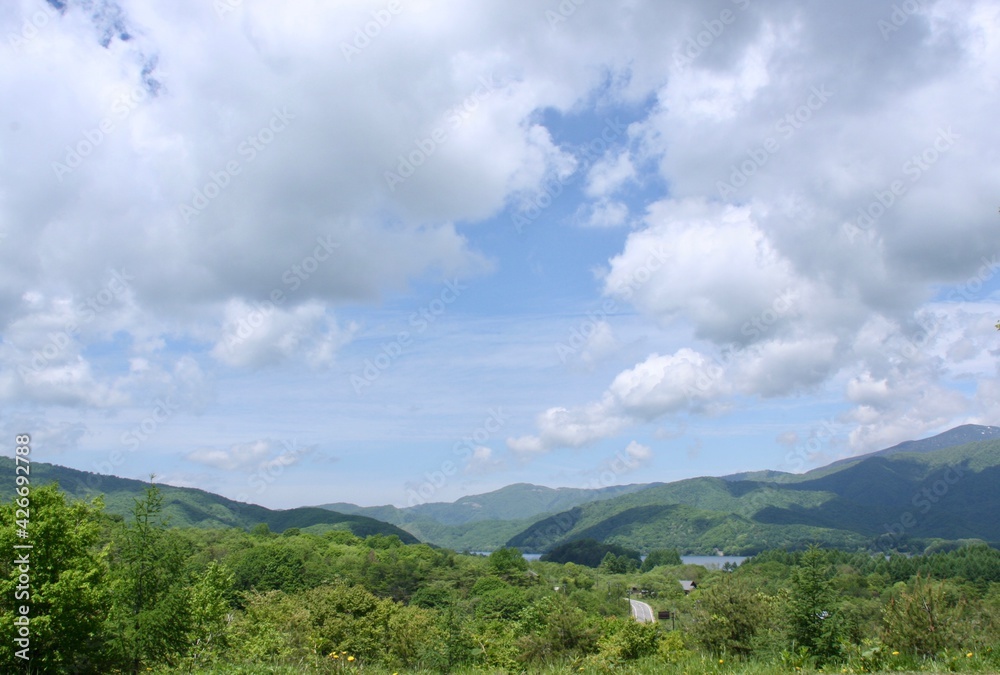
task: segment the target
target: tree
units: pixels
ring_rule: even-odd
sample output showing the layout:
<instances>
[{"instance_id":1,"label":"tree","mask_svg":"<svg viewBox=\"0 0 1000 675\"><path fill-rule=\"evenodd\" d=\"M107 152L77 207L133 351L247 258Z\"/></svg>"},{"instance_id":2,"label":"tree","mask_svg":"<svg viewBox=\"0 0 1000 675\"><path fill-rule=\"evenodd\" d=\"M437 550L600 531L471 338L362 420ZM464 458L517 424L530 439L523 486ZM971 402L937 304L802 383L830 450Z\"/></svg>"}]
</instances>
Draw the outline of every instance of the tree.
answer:
<instances>
[{"instance_id":1,"label":"tree","mask_svg":"<svg viewBox=\"0 0 1000 675\"><path fill-rule=\"evenodd\" d=\"M24 666L24 661L15 657L10 638L16 634L15 617L22 616L21 606L28 608L31 667L37 672L65 672L88 673L104 672L104 639L102 625L109 603L106 580L108 571L105 553L97 548L100 533L101 501L68 503L56 483L33 489L28 499L29 520L26 538L18 538L15 523L16 502L0 505L0 548L4 553L0 558L0 631L8 641L0 657L0 671L13 672ZM17 589L22 572L30 578L26 588ZM13 549L16 544L32 545L32 549Z\"/></svg>"},{"instance_id":2,"label":"tree","mask_svg":"<svg viewBox=\"0 0 1000 675\"><path fill-rule=\"evenodd\" d=\"M213 560L192 588L190 598L190 640L192 648L192 658L195 663L203 662L225 650L228 640L228 624L231 617L231 608L226 596L233 586L234 578L233 573Z\"/></svg>"},{"instance_id":3,"label":"tree","mask_svg":"<svg viewBox=\"0 0 1000 675\"><path fill-rule=\"evenodd\" d=\"M608 574L626 574L637 569L639 565L635 559L626 555L616 555L610 551L602 559L599 569Z\"/></svg>"},{"instance_id":4,"label":"tree","mask_svg":"<svg viewBox=\"0 0 1000 675\"><path fill-rule=\"evenodd\" d=\"M749 655L753 650L755 637L771 623L770 610L772 606L771 598L755 591L746 578L731 574L715 576L709 584L698 589L692 597L695 603L695 622L692 629L693 637L707 650L718 655L725 654Z\"/></svg>"},{"instance_id":5,"label":"tree","mask_svg":"<svg viewBox=\"0 0 1000 675\"><path fill-rule=\"evenodd\" d=\"M958 647L968 640L970 632L962 617L966 602L953 584L947 581L935 581L923 578L918 575L910 585L900 584L896 594L890 598L884 612L884 642L901 651L924 657L932 657L944 649Z\"/></svg>"},{"instance_id":6,"label":"tree","mask_svg":"<svg viewBox=\"0 0 1000 675\"><path fill-rule=\"evenodd\" d=\"M513 547L503 547L492 552L487 561L489 572L510 582L516 583L522 581L528 569L527 562L520 551Z\"/></svg>"},{"instance_id":7,"label":"tree","mask_svg":"<svg viewBox=\"0 0 1000 675\"><path fill-rule=\"evenodd\" d=\"M810 653L821 658L828 658L834 656L837 650L835 606L830 581L829 567L826 562L825 553L820 549L812 545L803 555L792 576L791 608L791 637L795 647L806 647Z\"/></svg>"},{"instance_id":8,"label":"tree","mask_svg":"<svg viewBox=\"0 0 1000 675\"><path fill-rule=\"evenodd\" d=\"M679 552L675 549L654 549L647 555L640 568L642 572L647 572L658 566L677 565L681 565L682 561Z\"/></svg>"},{"instance_id":9,"label":"tree","mask_svg":"<svg viewBox=\"0 0 1000 675\"><path fill-rule=\"evenodd\" d=\"M130 518L119 527L115 537L112 561L112 590L113 600L108 621L113 637L112 645L119 667L137 673L147 664L170 663L186 652L189 623L188 608L188 591L182 575L184 556L176 537L164 528L162 494L157 486L150 485L143 499L135 499Z\"/></svg>"}]
</instances>

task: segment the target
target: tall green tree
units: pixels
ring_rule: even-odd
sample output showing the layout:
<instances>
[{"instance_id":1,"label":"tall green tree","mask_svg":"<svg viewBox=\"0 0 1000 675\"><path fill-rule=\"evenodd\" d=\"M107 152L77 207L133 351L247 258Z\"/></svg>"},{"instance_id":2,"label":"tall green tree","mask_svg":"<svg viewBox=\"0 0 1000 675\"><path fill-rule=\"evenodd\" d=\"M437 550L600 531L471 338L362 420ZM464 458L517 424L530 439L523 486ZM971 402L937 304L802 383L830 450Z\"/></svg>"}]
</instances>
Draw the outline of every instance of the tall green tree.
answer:
<instances>
[{"instance_id":1,"label":"tall green tree","mask_svg":"<svg viewBox=\"0 0 1000 675\"><path fill-rule=\"evenodd\" d=\"M28 491L27 501L0 505L0 623L0 631L6 643L0 653L0 671L12 673L27 669L28 664L16 657L9 640L16 634L15 617L23 616L20 607L26 607L30 633L30 672L49 673L96 673L105 671L103 622L109 603L106 581L108 571L105 553L98 548L102 501L68 503L56 483ZM19 537L15 523L16 511L28 503L27 538ZM31 549L13 549L14 545L31 545ZM19 580L23 572L29 579L26 585Z\"/></svg>"},{"instance_id":2,"label":"tall green tree","mask_svg":"<svg viewBox=\"0 0 1000 675\"><path fill-rule=\"evenodd\" d=\"M139 673L147 664L172 663L187 652L189 621L189 593L183 571L184 555L178 538L165 528L162 495L157 485L150 485L143 499L135 499L130 518L123 523L115 534L111 564L113 601L107 627L113 635L112 647L119 667L133 673Z\"/></svg>"},{"instance_id":3,"label":"tall green tree","mask_svg":"<svg viewBox=\"0 0 1000 675\"><path fill-rule=\"evenodd\" d=\"M835 602L830 581L830 569L823 551L813 545L802 555L799 565L795 568L792 578L790 602L791 606L790 631L794 647L806 647L810 653L821 658L828 658L835 655L837 648L836 629L837 623Z\"/></svg>"}]
</instances>

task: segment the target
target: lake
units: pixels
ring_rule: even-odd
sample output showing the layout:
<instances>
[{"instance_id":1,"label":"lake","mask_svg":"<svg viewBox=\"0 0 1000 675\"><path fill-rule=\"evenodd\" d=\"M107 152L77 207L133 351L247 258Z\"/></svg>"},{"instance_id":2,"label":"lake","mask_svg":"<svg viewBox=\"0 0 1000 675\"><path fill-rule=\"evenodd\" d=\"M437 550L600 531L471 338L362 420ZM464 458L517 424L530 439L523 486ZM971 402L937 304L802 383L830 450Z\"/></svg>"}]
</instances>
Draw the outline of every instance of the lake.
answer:
<instances>
[{"instance_id":1,"label":"lake","mask_svg":"<svg viewBox=\"0 0 1000 675\"><path fill-rule=\"evenodd\" d=\"M739 565L749 557L747 556L711 556L703 555L701 556L681 556L682 562L686 564L700 565L709 569L721 569L727 562L735 565ZM542 555L541 553L524 553L523 556L526 561L538 561ZM489 555L489 552L474 552L475 555Z\"/></svg>"},{"instance_id":2,"label":"lake","mask_svg":"<svg viewBox=\"0 0 1000 675\"><path fill-rule=\"evenodd\" d=\"M719 569L727 562L735 565L739 565L749 557L747 556L681 556L682 562L685 564L701 565L709 569Z\"/></svg>"}]
</instances>

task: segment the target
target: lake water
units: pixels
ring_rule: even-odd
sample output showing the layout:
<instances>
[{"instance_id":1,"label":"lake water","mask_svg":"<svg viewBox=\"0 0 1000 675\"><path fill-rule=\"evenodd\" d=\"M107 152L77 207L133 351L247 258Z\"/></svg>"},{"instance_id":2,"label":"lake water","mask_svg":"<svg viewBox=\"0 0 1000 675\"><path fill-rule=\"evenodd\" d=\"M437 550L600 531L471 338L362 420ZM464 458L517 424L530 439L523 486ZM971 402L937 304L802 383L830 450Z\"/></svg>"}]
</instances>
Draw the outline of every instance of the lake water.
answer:
<instances>
[{"instance_id":1,"label":"lake water","mask_svg":"<svg viewBox=\"0 0 1000 675\"><path fill-rule=\"evenodd\" d=\"M685 564L701 565L709 569L721 569L727 562L735 565L739 565L749 557L746 556L681 556L682 562Z\"/></svg>"},{"instance_id":2,"label":"lake water","mask_svg":"<svg viewBox=\"0 0 1000 675\"><path fill-rule=\"evenodd\" d=\"M681 556L682 562L685 564L701 565L709 569L721 569L726 562L738 565L747 559L747 556ZM538 561L542 555L541 553L524 553L523 556L526 561ZM475 552L476 555L490 555L486 552Z\"/></svg>"}]
</instances>

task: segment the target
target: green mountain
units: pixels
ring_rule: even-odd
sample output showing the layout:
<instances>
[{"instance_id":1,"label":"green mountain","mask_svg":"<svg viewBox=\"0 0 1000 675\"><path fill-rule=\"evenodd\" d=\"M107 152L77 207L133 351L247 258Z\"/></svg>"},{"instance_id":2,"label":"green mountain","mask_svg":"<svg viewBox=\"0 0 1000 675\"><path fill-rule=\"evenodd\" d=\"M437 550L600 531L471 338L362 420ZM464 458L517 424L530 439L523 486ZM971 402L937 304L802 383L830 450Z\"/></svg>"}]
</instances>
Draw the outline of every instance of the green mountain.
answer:
<instances>
[{"instance_id":1,"label":"green mountain","mask_svg":"<svg viewBox=\"0 0 1000 675\"><path fill-rule=\"evenodd\" d=\"M344 503L324 504L321 508L376 518L400 527L422 540L456 550L492 550L502 547L508 540L543 516L572 508L581 504L644 490L649 485L627 485L594 489L574 488L553 488L523 483L518 483L484 494L463 497L451 503L425 503L403 508L392 506L363 507Z\"/></svg>"},{"instance_id":2,"label":"green mountain","mask_svg":"<svg viewBox=\"0 0 1000 675\"><path fill-rule=\"evenodd\" d=\"M1000 456L1000 428L965 425L928 439L913 441L800 474L765 471L598 489L551 488L521 483L448 503L428 503L405 507L338 504L282 510L241 503L197 489L161 486L168 515L176 526L249 528L261 523L278 532L292 527L311 530L346 529L360 535L395 534L408 544L420 540L458 550L493 550L505 544L540 553L567 542L585 538L637 549L676 548L686 553L750 553L776 547L797 548L813 542L835 547L912 550L962 539L1000 542ZM102 493L108 513L124 515L147 486L145 482L90 473L44 463L32 463L32 480L35 485L56 481L74 498L89 499ZM0 500L14 495L13 480L0 483ZM13 475L13 459L0 457L0 470Z\"/></svg>"},{"instance_id":3,"label":"green mountain","mask_svg":"<svg viewBox=\"0 0 1000 675\"><path fill-rule=\"evenodd\" d=\"M335 529L348 530L361 537L375 534L396 535L405 543L418 543L417 538L398 527L363 515L346 514L315 507L304 507L285 510L272 510L261 506L237 502L203 490L160 485L166 515L171 525L182 527L236 527L247 529L262 523L277 533L293 527L314 532ZM62 490L74 498L87 500L103 494L107 513L125 516L134 503L134 499L141 496L149 484L141 481L92 473L40 462L31 462L31 485L36 486L57 482ZM0 482L0 499L7 501L16 494L13 480ZM15 462L12 458L0 457L0 474L13 477Z\"/></svg>"},{"instance_id":4,"label":"green mountain","mask_svg":"<svg viewBox=\"0 0 1000 675\"><path fill-rule=\"evenodd\" d=\"M860 456L836 461L826 467L840 467L846 464L853 464L863 459L882 456L889 456L902 453L924 453L968 444L980 441L1000 439L1000 427L966 424L925 439L906 441L886 449Z\"/></svg>"},{"instance_id":5,"label":"green mountain","mask_svg":"<svg viewBox=\"0 0 1000 675\"><path fill-rule=\"evenodd\" d=\"M983 440L950 447L947 443L992 436L997 428L966 426L931 439L910 443L799 475L754 473L754 480L731 476L724 478L697 478L654 486L605 500L587 503L540 520L507 541L509 545L532 551L545 551L571 540L589 538L648 551L653 548L676 548L689 553L750 553L779 546L800 547L812 542L845 548L915 549L938 540L979 539L1000 543L1000 480L1000 439Z\"/></svg>"}]
</instances>

